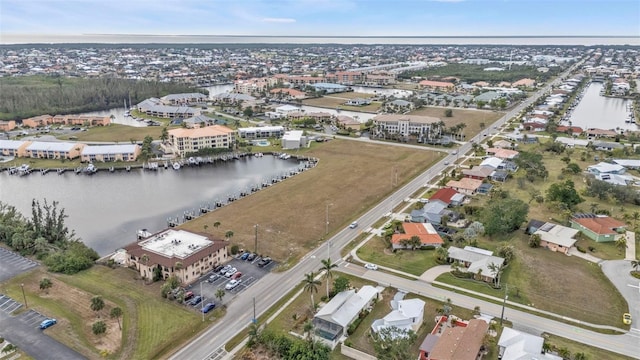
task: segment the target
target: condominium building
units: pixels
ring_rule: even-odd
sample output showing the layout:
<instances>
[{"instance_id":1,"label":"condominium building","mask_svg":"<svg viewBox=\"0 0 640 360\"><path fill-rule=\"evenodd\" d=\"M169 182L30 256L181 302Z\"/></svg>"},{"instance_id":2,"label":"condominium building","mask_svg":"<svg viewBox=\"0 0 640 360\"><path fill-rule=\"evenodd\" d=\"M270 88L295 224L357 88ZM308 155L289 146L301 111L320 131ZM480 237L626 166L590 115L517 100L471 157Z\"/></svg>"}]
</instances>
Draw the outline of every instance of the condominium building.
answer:
<instances>
[{"instance_id":1,"label":"condominium building","mask_svg":"<svg viewBox=\"0 0 640 360\"><path fill-rule=\"evenodd\" d=\"M74 159L80 156L80 154L85 145L85 144L66 142L33 142L26 147L25 156L30 158L51 159Z\"/></svg>"},{"instance_id":2,"label":"condominium building","mask_svg":"<svg viewBox=\"0 0 640 360\"><path fill-rule=\"evenodd\" d=\"M227 149L232 149L235 142L235 137L236 131L227 127L219 125L214 125L201 128L193 129L184 129L184 128L169 130L168 150L180 156L195 152L199 150L208 148Z\"/></svg>"},{"instance_id":3,"label":"condominium building","mask_svg":"<svg viewBox=\"0 0 640 360\"><path fill-rule=\"evenodd\" d=\"M372 119L375 126L374 132L376 136L380 136L383 134L390 135L397 134L404 136L415 135L419 139L427 135L431 130L434 124L439 123L442 119L434 117L414 115L394 114L381 114Z\"/></svg>"},{"instance_id":4,"label":"condominium building","mask_svg":"<svg viewBox=\"0 0 640 360\"><path fill-rule=\"evenodd\" d=\"M242 128L238 129L239 137L245 139L252 139L275 138L281 138L284 134L285 130L283 126L265 126L261 127L252 127Z\"/></svg>"},{"instance_id":5,"label":"condominium building","mask_svg":"<svg viewBox=\"0 0 640 360\"><path fill-rule=\"evenodd\" d=\"M81 161L86 162L94 162L135 161L141 151L141 147L136 144L118 144L114 145L86 145L81 152Z\"/></svg>"}]
</instances>

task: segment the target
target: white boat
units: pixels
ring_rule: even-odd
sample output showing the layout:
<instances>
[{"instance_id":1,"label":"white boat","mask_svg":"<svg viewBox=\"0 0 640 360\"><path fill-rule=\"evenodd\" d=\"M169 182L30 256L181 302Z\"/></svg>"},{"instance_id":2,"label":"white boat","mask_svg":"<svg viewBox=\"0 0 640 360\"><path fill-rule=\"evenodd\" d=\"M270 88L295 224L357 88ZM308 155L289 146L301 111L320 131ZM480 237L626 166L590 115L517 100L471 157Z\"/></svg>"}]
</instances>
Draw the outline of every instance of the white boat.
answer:
<instances>
[{"instance_id":1,"label":"white boat","mask_svg":"<svg viewBox=\"0 0 640 360\"><path fill-rule=\"evenodd\" d=\"M22 164L19 168L18 166L18 171L21 172L25 172L29 171L30 166L27 164Z\"/></svg>"},{"instance_id":2,"label":"white boat","mask_svg":"<svg viewBox=\"0 0 640 360\"><path fill-rule=\"evenodd\" d=\"M194 165L198 163L197 162L195 158L193 157L189 157L188 162L190 165Z\"/></svg>"},{"instance_id":3,"label":"white boat","mask_svg":"<svg viewBox=\"0 0 640 360\"><path fill-rule=\"evenodd\" d=\"M174 162L172 165L173 169L175 170L179 170L181 166L180 165L178 162Z\"/></svg>"},{"instance_id":4,"label":"white boat","mask_svg":"<svg viewBox=\"0 0 640 360\"><path fill-rule=\"evenodd\" d=\"M126 117L130 117L131 116L130 111L125 111L124 116Z\"/></svg>"},{"instance_id":5,"label":"white boat","mask_svg":"<svg viewBox=\"0 0 640 360\"><path fill-rule=\"evenodd\" d=\"M84 169L86 173L91 174L95 173L97 170L97 168L91 163L89 163L85 169Z\"/></svg>"}]
</instances>

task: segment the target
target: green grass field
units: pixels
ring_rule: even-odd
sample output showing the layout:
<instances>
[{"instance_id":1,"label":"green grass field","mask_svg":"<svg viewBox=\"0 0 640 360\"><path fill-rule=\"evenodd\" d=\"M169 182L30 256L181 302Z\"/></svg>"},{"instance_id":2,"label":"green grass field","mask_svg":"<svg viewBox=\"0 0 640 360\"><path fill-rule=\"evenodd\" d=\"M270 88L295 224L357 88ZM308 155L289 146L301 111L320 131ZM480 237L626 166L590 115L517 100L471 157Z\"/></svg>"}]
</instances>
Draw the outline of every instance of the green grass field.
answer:
<instances>
[{"instance_id":1,"label":"green grass field","mask_svg":"<svg viewBox=\"0 0 640 360\"><path fill-rule=\"evenodd\" d=\"M75 136L74 140L79 142L86 141L115 142L129 143L132 142L142 142L146 136L151 136L154 140L158 140L162 132L162 126L134 127L117 124L110 124L112 125L101 127L92 127L85 131L59 136L57 137L62 140L69 140Z\"/></svg>"},{"instance_id":2,"label":"green grass field","mask_svg":"<svg viewBox=\"0 0 640 360\"><path fill-rule=\"evenodd\" d=\"M434 255L434 250L399 250L394 253L387 249L383 239L379 237L373 237L364 245L358 249L357 254L362 260L409 273L418 276L431 267L438 265L435 260Z\"/></svg>"},{"instance_id":3,"label":"green grass field","mask_svg":"<svg viewBox=\"0 0 640 360\"><path fill-rule=\"evenodd\" d=\"M4 284L2 288L11 296L21 300L20 283L25 284L29 306L62 321L64 332L57 331L50 334L89 358L100 358L99 352L91 343L90 325L94 320L94 315L85 303L75 302L76 297L72 294L76 291L92 296L101 295L105 300L123 309L123 325L122 346L115 352L109 358L134 359L142 359L159 358L169 353L175 348L194 336L210 324L213 319L222 313L214 313L208 316L207 321L202 322L200 314L186 307L172 303L160 297L160 283L146 284L141 280L136 280L134 271L123 268L112 269L104 266L95 266L88 270L72 276L47 273L39 269L17 277ZM72 290L67 298L52 298L42 297L38 290L38 281L44 276L52 278L55 289L57 282L62 282Z\"/></svg>"}]
</instances>

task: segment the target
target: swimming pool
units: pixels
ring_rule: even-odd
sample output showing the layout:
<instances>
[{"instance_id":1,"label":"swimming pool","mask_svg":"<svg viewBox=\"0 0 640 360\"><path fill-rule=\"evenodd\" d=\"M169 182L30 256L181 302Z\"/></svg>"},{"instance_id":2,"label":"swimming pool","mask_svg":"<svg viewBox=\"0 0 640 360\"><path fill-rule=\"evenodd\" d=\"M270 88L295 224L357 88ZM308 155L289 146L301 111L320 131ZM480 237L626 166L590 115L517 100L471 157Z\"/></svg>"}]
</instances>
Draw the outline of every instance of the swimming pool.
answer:
<instances>
[{"instance_id":1,"label":"swimming pool","mask_svg":"<svg viewBox=\"0 0 640 360\"><path fill-rule=\"evenodd\" d=\"M256 140L252 141L252 143L257 146L263 146L263 147L271 145L269 144L271 143L267 140Z\"/></svg>"}]
</instances>

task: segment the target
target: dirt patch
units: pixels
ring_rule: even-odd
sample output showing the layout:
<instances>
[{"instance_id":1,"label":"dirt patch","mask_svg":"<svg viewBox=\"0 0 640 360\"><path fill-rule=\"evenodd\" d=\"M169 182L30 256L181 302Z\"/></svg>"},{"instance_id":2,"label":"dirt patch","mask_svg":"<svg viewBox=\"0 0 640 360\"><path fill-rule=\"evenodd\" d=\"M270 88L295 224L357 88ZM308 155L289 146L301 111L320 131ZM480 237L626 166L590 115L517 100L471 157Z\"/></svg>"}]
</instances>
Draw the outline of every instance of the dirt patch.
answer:
<instances>
[{"instance_id":1,"label":"dirt patch","mask_svg":"<svg viewBox=\"0 0 640 360\"><path fill-rule=\"evenodd\" d=\"M452 111L452 117L445 117L445 108L439 107L426 107L411 112L412 115L419 115L437 117L442 120L447 128L454 126L461 123L467 124L463 131L463 133L467 139L479 133L484 129L489 129L492 124L505 114L501 112L478 110L467 110L456 108L450 108ZM484 127L480 125L484 122Z\"/></svg>"},{"instance_id":2,"label":"dirt patch","mask_svg":"<svg viewBox=\"0 0 640 360\"><path fill-rule=\"evenodd\" d=\"M100 352L105 351L111 354L117 352L121 346L122 332L119 328L117 320L109 318L109 314L112 308L116 307L115 304L105 300L105 307L99 312L92 311L90 307L92 298L98 294L92 294L82 291L77 288L70 286L54 277L50 277L54 285L47 291L43 291L39 289L39 284L33 283L25 283L25 290L35 293L40 292L40 297L58 302L68 308L73 310L77 314L84 320L84 325L81 330L92 346L96 348ZM97 336L93 334L92 329L93 322L102 320L107 326L107 330L105 334ZM60 327L69 328L71 324L65 319L60 319Z\"/></svg>"}]
</instances>

